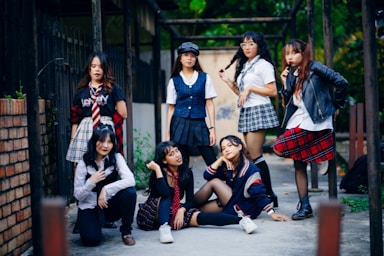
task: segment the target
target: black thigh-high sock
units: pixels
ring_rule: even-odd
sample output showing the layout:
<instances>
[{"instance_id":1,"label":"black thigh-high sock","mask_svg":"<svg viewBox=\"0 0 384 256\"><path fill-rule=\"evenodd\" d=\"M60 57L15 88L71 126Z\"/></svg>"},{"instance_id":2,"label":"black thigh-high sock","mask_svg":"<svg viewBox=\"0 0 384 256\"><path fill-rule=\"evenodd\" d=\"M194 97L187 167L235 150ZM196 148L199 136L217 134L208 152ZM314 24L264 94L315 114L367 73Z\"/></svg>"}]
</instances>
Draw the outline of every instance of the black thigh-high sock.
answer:
<instances>
[{"instance_id":1,"label":"black thigh-high sock","mask_svg":"<svg viewBox=\"0 0 384 256\"><path fill-rule=\"evenodd\" d=\"M273 195L274 193L272 187L269 169L267 164L262 155L259 157L253 160L254 164L260 169L260 175L264 185L265 185L267 195Z\"/></svg>"},{"instance_id":2,"label":"black thigh-high sock","mask_svg":"<svg viewBox=\"0 0 384 256\"><path fill-rule=\"evenodd\" d=\"M238 224L241 219L242 218L234 215L223 213L216 213L200 212L197 217L197 221L198 225L210 225L221 226L233 224Z\"/></svg>"}]
</instances>

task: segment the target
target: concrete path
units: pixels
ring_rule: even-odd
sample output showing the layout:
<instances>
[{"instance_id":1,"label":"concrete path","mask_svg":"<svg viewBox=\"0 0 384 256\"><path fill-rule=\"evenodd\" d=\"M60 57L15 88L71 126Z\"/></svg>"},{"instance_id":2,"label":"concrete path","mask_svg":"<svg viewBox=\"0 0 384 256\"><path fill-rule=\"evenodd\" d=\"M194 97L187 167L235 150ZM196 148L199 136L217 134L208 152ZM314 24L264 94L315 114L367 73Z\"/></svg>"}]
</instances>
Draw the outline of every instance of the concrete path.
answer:
<instances>
[{"instance_id":1,"label":"concrete path","mask_svg":"<svg viewBox=\"0 0 384 256\"><path fill-rule=\"evenodd\" d=\"M138 229L135 222L132 235L136 238L136 245L131 247L125 246L121 240L119 229L103 229L104 239L100 246L91 248L82 246L79 236L71 233L76 215L76 205L71 205L69 209L68 235L71 255L129 255L144 256L148 255L165 256L179 255L188 256L197 255L201 256L212 255L229 256L264 255L268 256L283 255L291 256L302 255L316 255L318 244L318 220L316 214L319 203L328 201L328 185L326 176L319 176L319 187L324 192L310 192L310 201L315 213L315 217L301 221L275 222L264 212L254 221L259 228L254 233L249 235L240 229L240 225L233 225L222 227L208 226L185 229L173 232L175 242L171 244L160 244L158 231L143 231ZM341 228L340 256L369 255L370 251L369 222L369 215L368 211L356 213L351 213L349 207L344 207ZM270 168L274 190L278 196L279 204L277 211L290 217L295 212L298 199L296 190L292 160L283 159L271 154L264 154ZM201 157L193 157L191 161L195 178L195 188L198 189L204 182L202 176L205 166ZM138 191L138 203L144 202L145 198L142 191ZM346 194L342 191L338 191L338 198L363 195L352 195Z\"/></svg>"}]
</instances>

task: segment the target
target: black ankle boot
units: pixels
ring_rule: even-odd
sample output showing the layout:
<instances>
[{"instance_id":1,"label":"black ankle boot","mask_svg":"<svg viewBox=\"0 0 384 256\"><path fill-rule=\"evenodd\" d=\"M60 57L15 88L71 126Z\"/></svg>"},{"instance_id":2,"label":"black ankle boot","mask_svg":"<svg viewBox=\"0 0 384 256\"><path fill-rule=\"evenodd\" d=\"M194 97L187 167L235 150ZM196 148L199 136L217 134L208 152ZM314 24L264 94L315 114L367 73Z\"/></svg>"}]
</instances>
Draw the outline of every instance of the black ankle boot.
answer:
<instances>
[{"instance_id":1,"label":"black ankle boot","mask_svg":"<svg viewBox=\"0 0 384 256\"><path fill-rule=\"evenodd\" d=\"M273 201L273 207L276 208L278 207L278 199L277 195L273 193L272 195L268 195L268 197L271 201L272 203Z\"/></svg>"},{"instance_id":2,"label":"black ankle boot","mask_svg":"<svg viewBox=\"0 0 384 256\"><path fill-rule=\"evenodd\" d=\"M314 217L313 216L313 214L311 206L309 202L309 198L307 197L303 197L305 198L301 198L297 208L298 210L299 211L291 216L292 220L303 220L306 218ZM300 204L300 208L299 206Z\"/></svg>"}]
</instances>

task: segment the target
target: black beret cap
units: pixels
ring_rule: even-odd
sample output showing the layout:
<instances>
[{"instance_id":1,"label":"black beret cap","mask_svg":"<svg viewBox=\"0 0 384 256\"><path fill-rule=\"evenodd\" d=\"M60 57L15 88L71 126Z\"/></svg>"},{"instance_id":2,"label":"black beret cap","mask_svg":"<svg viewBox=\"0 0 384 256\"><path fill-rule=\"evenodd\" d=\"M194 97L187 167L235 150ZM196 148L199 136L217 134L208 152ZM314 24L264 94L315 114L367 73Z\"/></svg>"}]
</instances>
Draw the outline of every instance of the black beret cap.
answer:
<instances>
[{"instance_id":1,"label":"black beret cap","mask_svg":"<svg viewBox=\"0 0 384 256\"><path fill-rule=\"evenodd\" d=\"M184 42L178 47L177 51L178 55L179 55L186 52L193 52L197 57L199 54L199 47L195 44L191 42Z\"/></svg>"}]
</instances>

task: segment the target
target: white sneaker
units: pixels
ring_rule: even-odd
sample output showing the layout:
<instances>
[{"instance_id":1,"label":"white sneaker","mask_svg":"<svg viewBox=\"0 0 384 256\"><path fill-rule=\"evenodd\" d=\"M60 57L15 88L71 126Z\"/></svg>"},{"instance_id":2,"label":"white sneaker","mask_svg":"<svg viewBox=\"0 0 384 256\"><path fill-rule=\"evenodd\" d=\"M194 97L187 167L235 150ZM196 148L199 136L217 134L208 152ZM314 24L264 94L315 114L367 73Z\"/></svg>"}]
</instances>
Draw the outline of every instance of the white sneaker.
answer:
<instances>
[{"instance_id":1,"label":"white sneaker","mask_svg":"<svg viewBox=\"0 0 384 256\"><path fill-rule=\"evenodd\" d=\"M250 219L251 218L247 216L243 216L239 223L241 227L247 234L251 234L253 232L257 229L257 225Z\"/></svg>"},{"instance_id":2,"label":"white sneaker","mask_svg":"<svg viewBox=\"0 0 384 256\"><path fill-rule=\"evenodd\" d=\"M328 169L329 161L321 161L323 162L317 162L319 163L312 162L311 164L313 169L314 168L322 175L326 175L328 173Z\"/></svg>"},{"instance_id":3,"label":"white sneaker","mask_svg":"<svg viewBox=\"0 0 384 256\"><path fill-rule=\"evenodd\" d=\"M162 225L161 225L159 229L160 237L160 242L163 243L173 243L173 237L171 233L171 228L168 224L167 222Z\"/></svg>"}]
</instances>

